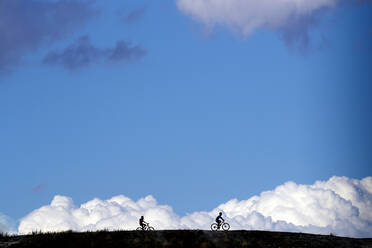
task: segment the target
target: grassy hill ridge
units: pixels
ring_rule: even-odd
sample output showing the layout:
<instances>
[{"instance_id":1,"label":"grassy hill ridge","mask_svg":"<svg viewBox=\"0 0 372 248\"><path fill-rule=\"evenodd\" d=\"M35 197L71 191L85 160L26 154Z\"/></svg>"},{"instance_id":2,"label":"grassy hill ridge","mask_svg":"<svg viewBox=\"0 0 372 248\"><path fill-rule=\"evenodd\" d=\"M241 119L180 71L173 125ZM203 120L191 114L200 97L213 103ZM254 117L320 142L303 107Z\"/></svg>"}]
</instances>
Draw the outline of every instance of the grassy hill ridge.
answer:
<instances>
[{"instance_id":1,"label":"grassy hill ridge","mask_svg":"<svg viewBox=\"0 0 372 248\"><path fill-rule=\"evenodd\" d=\"M158 248L169 247L191 248L195 247L208 248L231 247L262 248L330 248L372 248L372 238L368 239L359 239L333 236L298 233L275 232L263 231L240 231L218 232L195 230L166 230L162 231L147 232L135 231L116 231L112 232L108 231L88 232L68 232L10 236L4 235L0 236L0 248L38 247L42 248L59 247L73 248L92 247L119 248L129 247L133 248L140 247Z\"/></svg>"}]
</instances>

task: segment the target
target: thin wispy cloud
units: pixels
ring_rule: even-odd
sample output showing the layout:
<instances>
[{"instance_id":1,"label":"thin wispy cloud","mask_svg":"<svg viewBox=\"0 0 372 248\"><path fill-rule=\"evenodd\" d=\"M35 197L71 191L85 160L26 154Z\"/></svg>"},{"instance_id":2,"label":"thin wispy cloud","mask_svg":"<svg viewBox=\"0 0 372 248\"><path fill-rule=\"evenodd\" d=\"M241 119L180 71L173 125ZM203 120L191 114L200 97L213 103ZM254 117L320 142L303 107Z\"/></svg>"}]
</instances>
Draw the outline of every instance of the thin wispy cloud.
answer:
<instances>
[{"instance_id":1,"label":"thin wispy cloud","mask_svg":"<svg viewBox=\"0 0 372 248\"><path fill-rule=\"evenodd\" d=\"M333 177L326 181L318 181L311 185L300 185L293 182L288 182L277 187L273 190L264 192L257 196L244 200L233 199L220 205L208 212L197 212L181 217L174 213L172 208L167 205L159 205L153 196L148 196L135 201L122 195L106 200L94 199L76 207L71 198L64 196L55 196L50 205L47 205L35 210L21 220L18 230L21 234L28 233L36 230L47 231L55 231L74 230L79 231L107 229L111 230L126 229L135 229L138 225L138 218L142 215L157 229L209 229L218 213L222 211L233 229L262 230L300 232L327 234L331 233L344 236L357 237L371 237L372 229L372 177L367 177L361 180L344 177Z\"/></svg>"},{"instance_id":2,"label":"thin wispy cloud","mask_svg":"<svg viewBox=\"0 0 372 248\"><path fill-rule=\"evenodd\" d=\"M51 1L29 0L0 0L0 31L1 35L0 44L0 74L10 73L15 67L21 63L22 59L27 53L36 51L44 44L50 44L63 38L75 31L89 20L97 15L98 11L94 7L94 1L90 0L79 0L75 1L63 0Z\"/></svg>"},{"instance_id":3,"label":"thin wispy cloud","mask_svg":"<svg viewBox=\"0 0 372 248\"><path fill-rule=\"evenodd\" d=\"M311 38L311 31L315 29L319 26L324 15L328 8L322 8L315 11L310 15L294 16L290 17L291 21L285 25L279 28L273 29L278 33L280 37L288 48L303 54L310 50L310 48L321 48L327 45L327 40L324 34L320 35L321 39L315 45Z\"/></svg>"},{"instance_id":4,"label":"thin wispy cloud","mask_svg":"<svg viewBox=\"0 0 372 248\"><path fill-rule=\"evenodd\" d=\"M138 21L144 16L147 9L147 7L142 7L131 10L130 12L128 12L124 10L118 12L118 15L119 17L122 21L123 22L127 24L131 24L136 22Z\"/></svg>"},{"instance_id":5,"label":"thin wispy cloud","mask_svg":"<svg viewBox=\"0 0 372 248\"><path fill-rule=\"evenodd\" d=\"M115 46L112 48L100 48L93 45L90 40L90 36L81 36L66 48L60 51L57 50L51 51L47 54L43 61L44 64L51 65L61 66L67 69L72 70L80 69L86 67L99 63L114 63L125 62L129 63L138 61L147 54L147 51L139 45L133 46L128 42L121 40L117 41Z\"/></svg>"},{"instance_id":6,"label":"thin wispy cloud","mask_svg":"<svg viewBox=\"0 0 372 248\"><path fill-rule=\"evenodd\" d=\"M0 233L13 233L15 232L14 228L14 224L12 220L7 216L1 213L0 214Z\"/></svg>"}]
</instances>

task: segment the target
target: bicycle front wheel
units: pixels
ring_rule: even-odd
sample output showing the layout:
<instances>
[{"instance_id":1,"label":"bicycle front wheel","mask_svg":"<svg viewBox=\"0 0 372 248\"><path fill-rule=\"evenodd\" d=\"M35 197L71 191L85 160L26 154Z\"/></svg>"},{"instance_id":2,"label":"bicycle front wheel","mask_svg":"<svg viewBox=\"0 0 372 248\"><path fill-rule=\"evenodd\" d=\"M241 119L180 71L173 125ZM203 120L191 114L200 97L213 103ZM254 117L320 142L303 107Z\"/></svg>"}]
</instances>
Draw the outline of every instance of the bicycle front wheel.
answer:
<instances>
[{"instance_id":1,"label":"bicycle front wheel","mask_svg":"<svg viewBox=\"0 0 372 248\"><path fill-rule=\"evenodd\" d=\"M224 231L228 231L230 229L230 225L228 223L224 223L222 224L222 228Z\"/></svg>"},{"instance_id":2,"label":"bicycle front wheel","mask_svg":"<svg viewBox=\"0 0 372 248\"><path fill-rule=\"evenodd\" d=\"M215 223L214 222L211 226L211 230L213 231L217 231L218 229L218 225Z\"/></svg>"},{"instance_id":3,"label":"bicycle front wheel","mask_svg":"<svg viewBox=\"0 0 372 248\"><path fill-rule=\"evenodd\" d=\"M149 226L147 230L152 231L156 230L152 227L150 226Z\"/></svg>"}]
</instances>

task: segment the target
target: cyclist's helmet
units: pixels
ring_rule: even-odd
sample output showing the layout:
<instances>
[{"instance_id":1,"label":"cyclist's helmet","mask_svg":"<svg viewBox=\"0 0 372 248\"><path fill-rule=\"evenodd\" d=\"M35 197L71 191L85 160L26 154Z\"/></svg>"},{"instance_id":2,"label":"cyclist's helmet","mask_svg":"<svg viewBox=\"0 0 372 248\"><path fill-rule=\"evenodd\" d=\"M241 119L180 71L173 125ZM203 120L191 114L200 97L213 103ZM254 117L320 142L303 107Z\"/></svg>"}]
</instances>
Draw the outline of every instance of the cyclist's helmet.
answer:
<instances>
[{"instance_id":1,"label":"cyclist's helmet","mask_svg":"<svg viewBox=\"0 0 372 248\"><path fill-rule=\"evenodd\" d=\"M222 212L219 212L219 215L222 215Z\"/></svg>"}]
</instances>

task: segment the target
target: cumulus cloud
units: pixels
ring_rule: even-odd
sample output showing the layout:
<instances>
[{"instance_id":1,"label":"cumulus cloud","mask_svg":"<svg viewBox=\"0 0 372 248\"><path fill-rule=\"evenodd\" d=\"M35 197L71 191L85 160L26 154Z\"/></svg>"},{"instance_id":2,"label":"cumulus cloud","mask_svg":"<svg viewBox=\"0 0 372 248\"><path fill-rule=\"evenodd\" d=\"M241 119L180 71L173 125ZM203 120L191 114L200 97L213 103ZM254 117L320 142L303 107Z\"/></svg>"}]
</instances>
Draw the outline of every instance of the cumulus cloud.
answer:
<instances>
[{"instance_id":1,"label":"cumulus cloud","mask_svg":"<svg viewBox=\"0 0 372 248\"><path fill-rule=\"evenodd\" d=\"M138 220L141 215L146 216L146 219L159 229L174 228L178 228L179 217L175 214L170 206L164 205L158 205L156 201L151 195L140 199L136 202L127 197L120 195L107 200L101 200L96 198L83 204L79 207L75 206L71 198L57 195L55 196L50 205L44 206L34 211L24 218L22 220L19 226L19 233L27 233L33 230L52 231L75 230L79 231L92 230L97 230L106 228L110 230L121 229L135 229L138 225Z\"/></svg>"},{"instance_id":2,"label":"cumulus cloud","mask_svg":"<svg viewBox=\"0 0 372 248\"><path fill-rule=\"evenodd\" d=\"M9 73L14 67L18 65L26 53L34 51L39 48L42 44L53 42L62 38L76 29L98 13L93 7L94 1L90 0L79 0L75 1L67 0L57 0L53 1L43 0L0 0L0 31L1 35L0 44L0 73Z\"/></svg>"},{"instance_id":3,"label":"cumulus cloud","mask_svg":"<svg viewBox=\"0 0 372 248\"><path fill-rule=\"evenodd\" d=\"M310 40L309 33L311 29L317 25L325 9L334 8L340 0L286 0L282 1L272 0L231 0L227 1L223 0L177 0L178 9L190 16L194 19L204 24L208 29L212 29L216 25L226 26L231 29L242 34L243 36L247 36L257 29L261 28L278 32L284 40L286 44L301 49L308 47Z\"/></svg>"},{"instance_id":4,"label":"cumulus cloud","mask_svg":"<svg viewBox=\"0 0 372 248\"><path fill-rule=\"evenodd\" d=\"M115 48L98 48L91 44L89 36L82 36L75 41L65 49L61 51L52 51L47 54L43 61L43 63L50 65L60 65L68 69L72 70L77 69L91 65L95 63L104 62L134 62L142 58L148 52L139 45L135 46L131 46L132 43L121 40L117 41Z\"/></svg>"},{"instance_id":5,"label":"cumulus cloud","mask_svg":"<svg viewBox=\"0 0 372 248\"><path fill-rule=\"evenodd\" d=\"M218 212L222 211L233 229L262 230L304 232L326 234L333 233L338 235L354 237L372 237L372 177L367 177L361 180L344 177L333 177L326 181L318 181L311 185L300 185L293 182L288 182L277 187L273 190L264 192L258 196L254 196L246 200L233 199L208 212L197 212L181 217L174 213L171 207L166 205L159 205L151 195L134 201L127 197L120 195L107 200L94 199L76 207L71 198L63 196L55 196L50 205L44 206L32 212L22 219L18 229L19 233L28 233L35 230L50 231L77 230L75 231L97 230L106 228L110 230L125 229L135 229L138 225L138 218L142 215L157 229L209 229L210 225L214 220Z\"/></svg>"}]
</instances>

